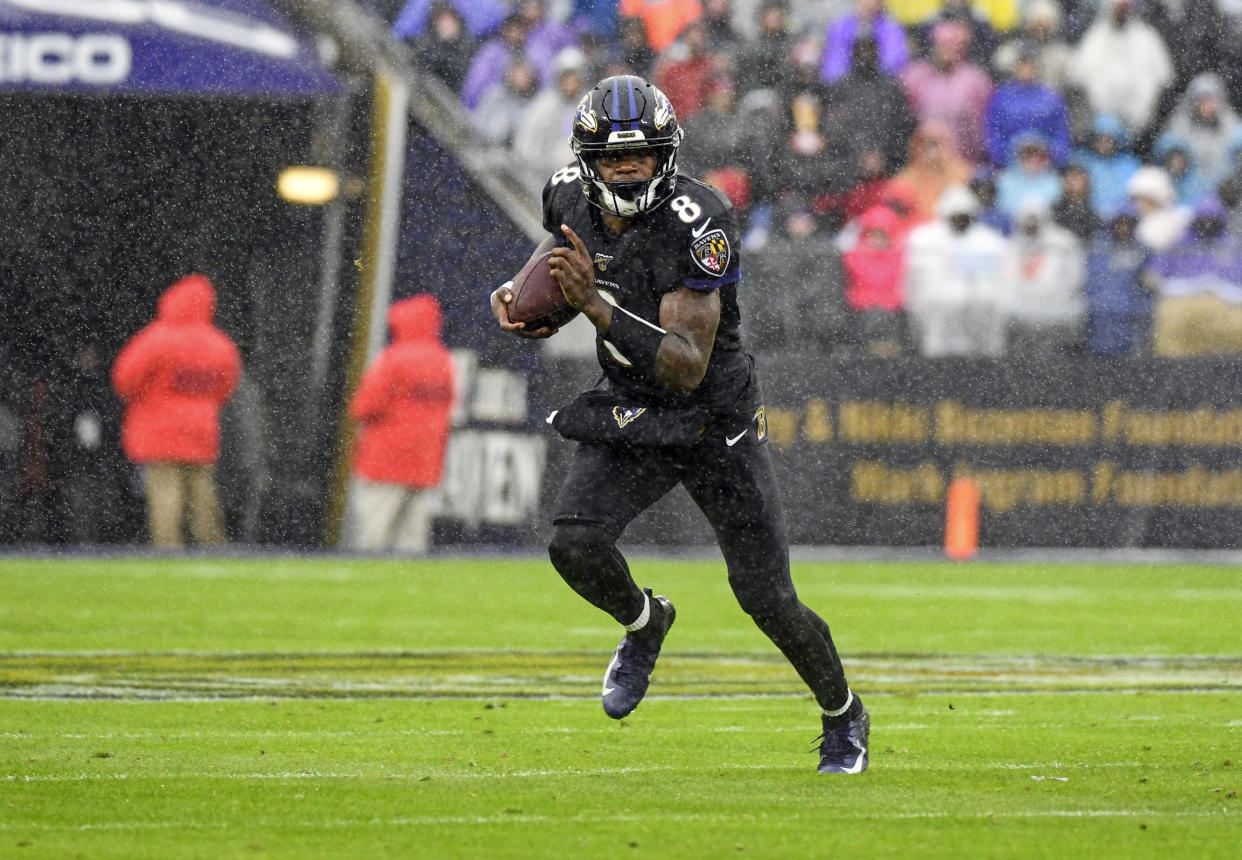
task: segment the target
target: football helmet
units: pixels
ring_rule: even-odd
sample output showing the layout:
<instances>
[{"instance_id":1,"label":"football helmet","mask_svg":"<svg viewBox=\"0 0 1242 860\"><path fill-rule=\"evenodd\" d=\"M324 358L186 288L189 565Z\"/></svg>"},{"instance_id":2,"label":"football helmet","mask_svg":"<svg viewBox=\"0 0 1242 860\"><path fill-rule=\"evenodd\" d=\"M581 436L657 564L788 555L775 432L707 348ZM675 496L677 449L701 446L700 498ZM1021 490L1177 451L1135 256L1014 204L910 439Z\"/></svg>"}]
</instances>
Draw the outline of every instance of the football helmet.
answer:
<instances>
[{"instance_id":1,"label":"football helmet","mask_svg":"<svg viewBox=\"0 0 1242 860\"><path fill-rule=\"evenodd\" d=\"M676 180L676 154L683 135L671 103L663 92L642 78L631 75L619 75L603 79L580 100L569 143L578 161L584 193L590 202L605 211L617 216L630 218L652 210L672 195ZM598 171L597 161L602 154L628 149L652 149L657 159L655 173L649 180L606 182Z\"/></svg>"}]
</instances>

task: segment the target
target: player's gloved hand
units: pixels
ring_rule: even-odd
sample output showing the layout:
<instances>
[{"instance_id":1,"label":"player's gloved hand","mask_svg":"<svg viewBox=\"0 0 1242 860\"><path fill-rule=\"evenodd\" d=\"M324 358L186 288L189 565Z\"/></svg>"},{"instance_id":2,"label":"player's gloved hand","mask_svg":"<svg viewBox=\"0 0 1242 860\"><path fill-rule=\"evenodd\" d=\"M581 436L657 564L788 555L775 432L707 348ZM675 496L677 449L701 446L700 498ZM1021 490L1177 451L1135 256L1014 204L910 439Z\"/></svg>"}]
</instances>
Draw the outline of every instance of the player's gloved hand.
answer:
<instances>
[{"instance_id":1,"label":"player's gloved hand","mask_svg":"<svg viewBox=\"0 0 1242 860\"><path fill-rule=\"evenodd\" d=\"M490 304L493 315L503 330L525 338L537 339L549 337L557 332L558 328L544 327L527 331L525 322L511 322L508 312L508 304L513 301L512 281L508 281L493 291L490 297Z\"/></svg>"}]
</instances>

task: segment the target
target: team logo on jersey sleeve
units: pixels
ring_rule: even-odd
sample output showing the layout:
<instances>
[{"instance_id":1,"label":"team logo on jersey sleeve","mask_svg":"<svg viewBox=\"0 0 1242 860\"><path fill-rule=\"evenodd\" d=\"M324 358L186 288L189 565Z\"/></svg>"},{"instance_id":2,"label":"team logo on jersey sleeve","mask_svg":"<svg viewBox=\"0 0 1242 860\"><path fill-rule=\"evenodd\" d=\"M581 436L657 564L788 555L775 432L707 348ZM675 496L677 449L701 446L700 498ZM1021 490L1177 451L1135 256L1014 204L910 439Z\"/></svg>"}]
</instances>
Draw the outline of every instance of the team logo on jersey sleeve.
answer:
<instances>
[{"instance_id":1,"label":"team logo on jersey sleeve","mask_svg":"<svg viewBox=\"0 0 1242 860\"><path fill-rule=\"evenodd\" d=\"M632 407L623 407L618 405L613 407L612 414L619 428L623 428L639 417L646 411L645 407L634 408Z\"/></svg>"},{"instance_id":2,"label":"team logo on jersey sleeve","mask_svg":"<svg viewBox=\"0 0 1242 860\"><path fill-rule=\"evenodd\" d=\"M698 267L710 275L719 276L724 273L730 261L731 250L727 237L722 229L713 229L693 241L690 247L691 256Z\"/></svg>"}]
</instances>

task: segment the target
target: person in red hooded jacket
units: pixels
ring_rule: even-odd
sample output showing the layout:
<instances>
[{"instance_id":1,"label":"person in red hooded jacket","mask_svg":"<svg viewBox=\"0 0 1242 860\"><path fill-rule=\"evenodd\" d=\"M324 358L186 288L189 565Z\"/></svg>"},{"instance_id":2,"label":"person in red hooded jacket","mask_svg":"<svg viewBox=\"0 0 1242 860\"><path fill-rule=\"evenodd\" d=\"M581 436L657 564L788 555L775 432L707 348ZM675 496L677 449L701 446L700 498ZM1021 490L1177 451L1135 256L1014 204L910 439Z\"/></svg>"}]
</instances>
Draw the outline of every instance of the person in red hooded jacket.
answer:
<instances>
[{"instance_id":1,"label":"person in red hooded jacket","mask_svg":"<svg viewBox=\"0 0 1242 860\"><path fill-rule=\"evenodd\" d=\"M156 546L184 545L183 520L188 518L191 536L199 544L218 544L226 539L213 473L220 449L220 408L229 400L241 377L241 358L235 342L213 324L216 294L211 282L201 274L192 274L171 285L158 300L156 319L131 338L113 364L113 386L125 405L120 444L128 457L144 468L151 539Z\"/></svg>"},{"instance_id":2,"label":"person in red hooded jacket","mask_svg":"<svg viewBox=\"0 0 1242 860\"><path fill-rule=\"evenodd\" d=\"M857 245L844 253L842 258L846 282L846 302L854 318L853 329L859 345L866 352L881 355L892 355L901 351L904 340L904 281L905 265L904 228L897 213L886 205L875 205L862 214L858 226L859 235Z\"/></svg>"},{"instance_id":3,"label":"person in red hooded jacket","mask_svg":"<svg viewBox=\"0 0 1242 860\"><path fill-rule=\"evenodd\" d=\"M442 320L440 305L432 295L420 294L393 303L387 314L393 342L381 352L366 372L349 406L350 417L361 424L353 463L355 516L352 544L361 549L395 549L415 553L424 552L429 544L431 512L428 490L439 486L449 436L454 383L454 370L451 355L440 339Z\"/></svg>"}]
</instances>

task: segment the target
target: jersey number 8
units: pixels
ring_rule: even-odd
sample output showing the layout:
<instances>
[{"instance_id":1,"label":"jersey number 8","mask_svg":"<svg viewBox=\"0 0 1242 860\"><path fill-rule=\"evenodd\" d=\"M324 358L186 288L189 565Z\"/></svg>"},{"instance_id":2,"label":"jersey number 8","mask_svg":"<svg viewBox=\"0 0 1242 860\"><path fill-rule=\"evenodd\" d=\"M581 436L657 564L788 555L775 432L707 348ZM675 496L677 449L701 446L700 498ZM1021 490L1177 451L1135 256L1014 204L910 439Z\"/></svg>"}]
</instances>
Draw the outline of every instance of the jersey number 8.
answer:
<instances>
[{"instance_id":1,"label":"jersey number 8","mask_svg":"<svg viewBox=\"0 0 1242 860\"><path fill-rule=\"evenodd\" d=\"M673 199L669 204L672 209L684 223L690 224L697 220L702 214L701 207L687 195L683 195Z\"/></svg>"}]
</instances>

